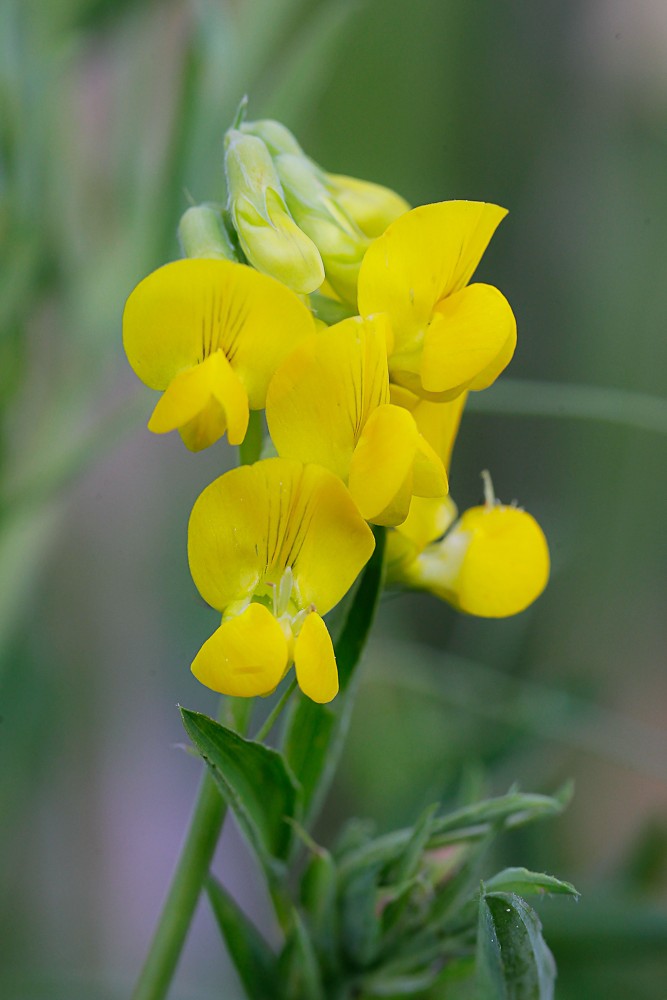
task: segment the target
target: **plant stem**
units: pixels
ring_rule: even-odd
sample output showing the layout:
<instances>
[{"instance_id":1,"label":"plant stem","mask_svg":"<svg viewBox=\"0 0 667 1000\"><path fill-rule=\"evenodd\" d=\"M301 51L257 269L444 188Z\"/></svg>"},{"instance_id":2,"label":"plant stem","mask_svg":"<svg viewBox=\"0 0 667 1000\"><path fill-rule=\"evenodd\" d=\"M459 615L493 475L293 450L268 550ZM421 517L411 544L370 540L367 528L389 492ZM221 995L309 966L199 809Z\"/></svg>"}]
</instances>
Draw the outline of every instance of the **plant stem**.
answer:
<instances>
[{"instance_id":1,"label":"plant stem","mask_svg":"<svg viewBox=\"0 0 667 1000\"><path fill-rule=\"evenodd\" d=\"M166 996L213 856L227 808L207 768L202 777L189 828L152 943L133 996L133 1000L159 1000Z\"/></svg>"},{"instance_id":2,"label":"plant stem","mask_svg":"<svg viewBox=\"0 0 667 1000\"><path fill-rule=\"evenodd\" d=\"M272 710L267 718L253 738L257 742L262 742L271 730L297 686L297 681L294 677Z\"/></svg>"},{"instance_id":3,"label":"plant stem","mask_svg":"<svg viewBox=\"0 0 667 1000\"><path fill-rule=\"evenodd\" d=\"M189 826L172 880L147 957L131 1000L162 1000L166 997L205 881L207 876L226 814L226 805L207 767L201 780ZM235 722L237 731L245 731L249 718L250 700L240 707L229 703L233 699L228 699L224 704L221 712L227 722Z\"/></svg>"}]
</instances>

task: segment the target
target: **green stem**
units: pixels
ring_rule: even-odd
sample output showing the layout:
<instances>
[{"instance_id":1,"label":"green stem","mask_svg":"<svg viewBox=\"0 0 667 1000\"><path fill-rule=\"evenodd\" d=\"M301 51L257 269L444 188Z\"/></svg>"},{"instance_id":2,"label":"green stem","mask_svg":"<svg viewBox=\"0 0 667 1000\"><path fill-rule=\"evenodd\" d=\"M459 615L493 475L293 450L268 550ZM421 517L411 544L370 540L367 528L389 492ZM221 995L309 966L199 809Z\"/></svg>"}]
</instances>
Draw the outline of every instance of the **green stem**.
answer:
<instances>
[{"instance_id":1,"label":"green stem","mask_svg":"<svg viewBox=\"0 0 667 1000\"><path fill-rule=\"evenodd\" d=\"M264 432L262 411L256 410L251 410L249 416L249 421L248 426L244 440L239 446L239 464L252 464L260 459L263 442L263 436Z\"/></svg>"},{"instance_id":2,"label":"green stem","mask_svg":"<svg viewBox=\"0 0 667 1000\"><path fill-rule=\"evenodd\" d=\"M226 806L207 767L201 780L190 823L177 865L147 957L131 1000L162 1000L166 997L203 887L207 877L226 813ZM222 713L227 722L235 721L238 732L246 731L251 703L248 699L232 719L238 707L223 701Z\"/></svg>"},{"instance_id":3,"label":"green stem","mask_svg":"<svg viewBox=\"0 0 667 1000\"><path fill-rule=\"evenodd\" d=\"M289 684L263 724L253 738L257 742L262 742L271 730L297 686L297 679L294 677Z\"/></svg>"}]
</instances>

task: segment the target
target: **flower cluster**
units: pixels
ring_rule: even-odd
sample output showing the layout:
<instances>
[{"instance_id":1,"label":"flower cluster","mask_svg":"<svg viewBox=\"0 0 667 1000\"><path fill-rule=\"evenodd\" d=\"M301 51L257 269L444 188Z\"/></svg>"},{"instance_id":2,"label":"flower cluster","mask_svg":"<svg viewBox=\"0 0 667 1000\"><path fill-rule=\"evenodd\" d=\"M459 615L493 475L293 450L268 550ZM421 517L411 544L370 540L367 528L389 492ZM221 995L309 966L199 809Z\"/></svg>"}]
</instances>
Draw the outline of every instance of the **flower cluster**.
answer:
<instances>
[{"instance_id":1,"label":"flower cluster","mask_svg":"<svg viewBox=\"0 0 667 1000\"><path fill-rule=\"evenodd\" d=\"M264 410L269 433L261 460L226 473L206 488L191 511L188 550L192 576L203 598L222 615L222 623L193 659L192 672L211 689L233 695L263 695L272 692L293 663L301 690L316 702L331 701L338 689L334 649L323 617L348 591L375 548L372 525L388 527L388 579L391 584L429 590L464 612L489 617L513 615L528 606L545 587L550 566L546 541L534 518L517 507L498 504L488 480L485 503L458 517L448 493L448 465L467 395L490 386L514 355L517 328L511 308L499 289L470 279L506 210L490 204L454 200L411 209L399 195L377 184L326 173L304 153L290 132L276 121L240 122L224 137L228 205L205 204L188 209L179 229L185 258L162 267L144 279L129 296L124 313L124 345L131 367L146 385L162 392L147 426L156 434L178 430L188 449L202 450L226 435L233 446L244 442L251 412Z\"/></svg>"}]
</instances>

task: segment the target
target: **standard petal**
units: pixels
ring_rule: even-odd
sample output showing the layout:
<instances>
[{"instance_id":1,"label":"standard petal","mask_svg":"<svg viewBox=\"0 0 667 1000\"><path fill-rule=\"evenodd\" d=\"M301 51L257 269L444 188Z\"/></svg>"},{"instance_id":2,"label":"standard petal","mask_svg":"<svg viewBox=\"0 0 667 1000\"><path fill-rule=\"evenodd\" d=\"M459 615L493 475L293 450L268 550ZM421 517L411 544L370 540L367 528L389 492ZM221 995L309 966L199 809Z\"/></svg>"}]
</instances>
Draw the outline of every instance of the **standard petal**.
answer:
<instances>
[{"instance_id":1,"label":"standard petal","mask_svg":"<svg viewBox=\"0 0 667 1000\"><path fill-rule=\"evenodd\" d=\"M246 697L269 694L280 682L288 666L289 647L282 628L265 606L253 602L241 614L225 621L204 644L193 661L191 669L197 679L212 690L231 696Z\"/></svg>"},{"instance_id":2,"label":"standard petal","mask_svg":"<svg viewBox=\"0 0 667 1000\"><path fill-rule=\"evenodd\" d=\"M315 462L329 469L342 479L347 480L351 458L361 430L372 410L388 400L389 391L384 329L387 322L383 319L364 321L357 317L337 324L301 343L281 365L270 384L266 404L267 421L272 439L280 456L307 462Z\"/></svg>"},{"instance_id":3,"label":"standard petal","mask_svg":"<svg viewBox=\"0 0 667 1000\"><path fill-rule=\"evenodd\" d=\"M418 207L399 217L370 247L365 256L360 270L358 292L359 311L363 316L385 311L391 318L398 354L425 330L438 301L467 285L498 224L506 214L506 210L495 205L477 202L451 201Z\"/></svg>"},{"instance_id":4,"label":"standard petal","mask_svg":"<svg viewBox=\"0 0 667 1000\"><path fill-rule=\"evenodd\" d=\"M352 459L349 478L349 487L362 515L368 520L373 520L385 510L399 493L412 469L417 449L418 433L414 419L408 411L391 404L385 404L375 410L365 425Z\"/></svg>"},{"instance_id":5,"label":"standard petal","mask_svg":"<svg viewBox=\"0 0 667 1000\"><path fill-rule=\"evenodd\" d=\"M315 465L308 465L303 468L302 478L290 512L289 536L286 540L284 559L287 565L292 565L301 606L313 605L320 614L325 614L336 605L352 585L374 550L375 542L372 532L362 518L348 490L340 480L327 470Z\"/></svg>"},{"instance_id":6,"label":"standard petal","mask_svg":"<svg viewBox=\"0 0 667 1000\"><path fill-rule=\"evenodd\" d=\"M188 536L188 557L194 582L202 596L213 608L223 611L229 604L249 598L266 572L269 522L269 497L252 466L242 466L225 474L206 487L195 502L189 521Z\"/></svg>"},{"instance_id":7,"label":"standard petal","mask_svg":"<svg viewBox=\"0 0 667 1000\"><path fill-rule=\"evenodd\" d=\"M531 515L515 507L498 505L491 507L480 506L466 510L451 535L454 544L458 534L469 533L470 540L454 586L456 604L461 610L478 616L497 618L517 614L530 605L545 588L549 574L549 555L547 543L541 528ZM446 546L450 538L449 534L442 544Z\"/></svg>"},{"instance_id":8,"label":"standard petal","mask_svg":"<svg viewBox=\"0 0 667 1000\"><path fill-rule=\"evenodd\" d=\"M424 340L421 370L421 383L427 392L446 392L458 389L462 391L485 370L494 373L491 382L509 361L514 350L507 356L507 342L516 342L516 323L509 303L495 287L483 284L473 284L451 295L439 303Z\"/></svg>"},{"instance_id":9,"label":"standard petal","mask_svg":"<svg viewBox=\"0 0 667 1000\"><path fill-rule=\"evenodd\" d=\"M124 344L128 359L136 374L150 387L164 390L178 373L199 363L218 350L222 350L246 387L252 408L263 407L268 383L276 367L300 340L314 331L312 315L295 294L278 282L244 265L228 261L198 258L182 260L168 264L149 275L134 290L127 301L123 318Z\"/></svg>"},{"instance_id":10,"label":"standard petal","mask_svg":"<svg viewBox=\"0 0 667 1000\"><path fill-rule=\"evenodd\" d=\"M309 613L306 618L294 645L294 659L297 681L303 693L317 703L328 703L335 697L339 689L337 668L332 641L325 624L318 613Z\"/></svg>"},{"instance_id":11,"label":"standard petal","mask_svg":"<svg viewBox=\"0 0 667 1000\"><path fill-rule=\"evenodd\" d=\"M196 501L190 518L188 544L190 567L196 586L206 601L220 610L251 595L261 586L279 583L285 570L292 568L300 608L312 604L323 614L336 604L352 584L372 553L374 546L373 535L361 517L347 489L335 475L320 467L276 457L232 470L208 486Z\"/></svg>"}]
</instances>

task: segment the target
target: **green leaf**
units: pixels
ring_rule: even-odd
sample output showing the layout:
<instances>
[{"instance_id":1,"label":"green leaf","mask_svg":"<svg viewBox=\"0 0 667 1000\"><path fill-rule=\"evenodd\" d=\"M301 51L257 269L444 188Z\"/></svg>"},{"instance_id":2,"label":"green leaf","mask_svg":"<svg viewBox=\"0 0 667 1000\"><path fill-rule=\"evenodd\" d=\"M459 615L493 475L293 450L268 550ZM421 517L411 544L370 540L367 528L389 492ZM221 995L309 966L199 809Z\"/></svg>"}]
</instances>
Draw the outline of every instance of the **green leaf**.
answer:
<instances>
[{"instance_id":1,"label":"green leaf","mask_svg":"<svg viewBox=\"0 0 667 1000\"><path fill-rule=\"evenodd\" d=\"M279 965L279 978L283 996L290 1000L294 998L303 998L303 1000L324 1000L324 994L319 966L313 944L297 911L292 909L292 929L281 955ZM267 998L274 997L274 993L268 993Z\"/></svg>"},{"instance_id":2,"label":"green leaf","mask_svg":"<svg viewBox=\"0 0 667 1000\"><path fill-rule=\"evenodd\" d=\"M487 893L483 890L480 897L476 972L478 995L486 1000L553 1000L556 971L554 960L543 938L541 925L537 916L527 903L514 893Z\"/></svg>"},{"instance_id":3,"label":"green leaf","mask_svg":"<svg viewBox=\"0 0 667 1000\"><path fill-rule=\"evenodd\" d=\"M355 673L371 629L384 579L385 529L375 528L376 549L363 572L339 637L334 645L341 691L331 706L317 704L304 697L297 701L285 727L284 750L289 766L303 788L304 815L311 818L317 810L332 779L347 731L356 687L354 683Z\"/></svg>"},{"instance_id":4,"label":"green leaf","mask_svg":"<svg viewBox=\"0 0 667 1000\"><path fill-rule=\"evenodd\" d=\"M232 809L242 829L267 869L275 870L275 861L286 860L291 844L293 830L287 819L298 819L299 803L298 786L280 754L274 750L242 737L204 715L181 709L184 726L196 749L208 765L224 799Z\"/></svg>"},{"instance_id":5,"label":"green leaf","mask_svg":"<svg viewBox=\"0 0 667 1000\"><path fill-rule=\"evenodd\" d=\"M209 877L206 884L208 896L226 945L240 980L250 1000L264 1000L268 997L276 998L279 981L277 973L278 963L277 959L262 936L216 879Z\"/></svg>"},{"instance_id":6,"label":"green leaf","mask_svg":"<svg viewBox=\"0 0 667 1000\"><path fill-rule=\"evenodd\" d=\"M522 895L551 893L552 894L565 894L578 898L579 894L573 885L546 874L533 872L521 867L505 868L490 879L485 881L486 892L508 892Z\"/></svg>"},{"instance_id":7,"label":"green leaf","mask_svg":"<svg viewBox=\"0 0 667 1000\"><path fill-rule=\"evenodd\" d=\"M380 945L381 923L377 914L378 884L380 865L374 865L356 872L343 889L340 901L341 937L344 950L351 963L358 968L364 968L370 964L376 956Z\"/></svg>"},{"instance_id":8,"label":"green leaf","mask_svg":"<svg viewBox=\"0 0 667 1000\"><path fill-rule=\"evenodd\" d=\"M433 829L432 845L449 843L464 839L476 839L483 836L494 827L499 829L516 827L560 814L570 801L571 795L571 786L569 783L554 796L522 793L516 791L457 810L436 820Z\"/></svg>"}]
</instances>

